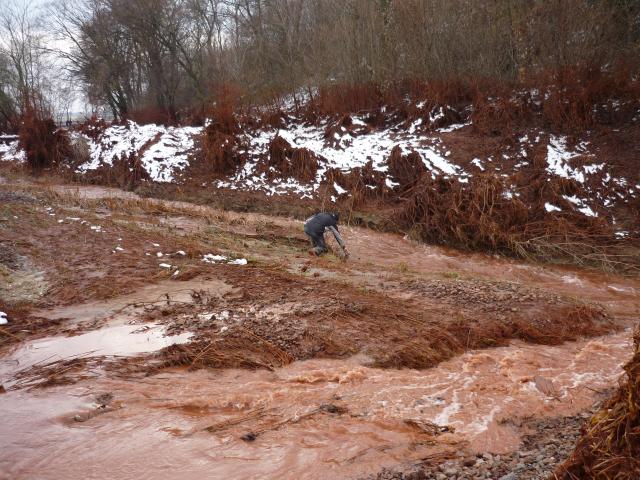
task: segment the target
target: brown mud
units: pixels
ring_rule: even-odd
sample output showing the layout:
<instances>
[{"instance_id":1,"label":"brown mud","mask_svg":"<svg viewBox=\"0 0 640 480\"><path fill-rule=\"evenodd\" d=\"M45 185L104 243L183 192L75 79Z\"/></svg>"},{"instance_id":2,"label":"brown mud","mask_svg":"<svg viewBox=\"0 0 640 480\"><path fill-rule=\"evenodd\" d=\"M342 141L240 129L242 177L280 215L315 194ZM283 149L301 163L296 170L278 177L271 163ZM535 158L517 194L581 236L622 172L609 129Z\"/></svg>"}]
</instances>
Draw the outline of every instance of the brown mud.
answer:
<instances>
[{"instance_id":1,"label":"brown mud","mask_svg":"<svg viewBox=\"0 0 640 480\"><path fill-rule=\"evenodd\" d=\"M631 351L631 329L640 314L640 280L579 269L529 264L487 255L463 253L357 227L342 227L352 257L346 262L334 255L310 259L299 220L249 213L235 213L186 203L144 199L127 192L99 187L42 186L6 182L0 188L12 197L0 207L1 290L13 293L0 299L0 310L8 312L9 324L0 327L0 382L6 392L0 396L0 414L4 432L0 445L0 471L9 478L210 478L360 478L388 468L481 453L509 455L522 448L525 421L572 416L589 409L616 382ZM248 259L248 265L202 262L205 254ZM15 283L14 278L40 271L30 284Z\"/></svg>"}]
</instances>

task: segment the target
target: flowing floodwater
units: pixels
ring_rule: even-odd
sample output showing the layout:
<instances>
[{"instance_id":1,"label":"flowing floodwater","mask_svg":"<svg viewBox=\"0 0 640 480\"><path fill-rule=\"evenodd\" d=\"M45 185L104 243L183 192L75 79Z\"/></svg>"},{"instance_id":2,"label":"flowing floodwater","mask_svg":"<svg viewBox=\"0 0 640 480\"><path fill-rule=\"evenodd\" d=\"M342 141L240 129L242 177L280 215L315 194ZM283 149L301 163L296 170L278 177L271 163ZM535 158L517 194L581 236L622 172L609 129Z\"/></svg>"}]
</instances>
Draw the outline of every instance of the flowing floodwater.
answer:
<instances>
[{"instance_id":1,"label":"flowing floodwater","mask_svg":"<svg viewBox=\"0 0 640 480\"><path fill-rule=\"evenodd\" d=\"M611 387L622 372L620 366L631 354L629 330L612 335L558 346L538 346L516 343L506 347L469 352L429 370L381 370L367 367L364 356L343 360L315 360L296 362L275 372L235 370L189 372L175 369L150 377L127 380L107 378L34 392L10 391L0 397L0 419L4 434L1 442L0 469L9 478L256 478L352 478L380 468L467 446L473 449L501 453L518 447L519 435L514 423L526 417L575 414L592 404L598 391ZM113 395L116 409L81 423L72 418L95 407L94 396L107 392ZM449 429L435 438L414 426L431 422ZM257 436L253 442L243 441L241 437L251 432Z\"/></svg>"},{"instance_id":2,"label":"flowing floodwater","mask_svg":"<svg viewBox=\"0 0 640 480\"><path fill-rule=\"evenodd\" d=\"M467 352L428 370L374 369L363 355L341 360L318 359L299 361L273 371L168 369L151 376L102 375L73 384L38 390L9 390L0 397L0 479L106 479L199 479L203 478L264 479L298 479L357 478L390 466L466 449L497 453L513 451L520 445L520 421L533 417L572 415L584 410L615 384L631 354L631 329L553 347L515 342L503 347ZM430 275L440 272L458 272L479 278L514 281L603 304L630 327L639 316L639 281L566 268L535 266L479 254L464 254L362 229L345 228L352 256L353 273L405 263L414 272ZM189 333L171 337L159 325L129 325L123 321L132 312L121 308L148 297L159 298L169 290L173 298L188 302L189 290L203 286L197 281L155 285L133 296L40 312L53 318L69 318L78 323L100 318L103 327L74 337L53 337L31 341L6 354L0 361L0 382L11 388L11 375L25 367L57 357L131 355L153 351L166 345L188 341ZM78 194L92 198L121 195L117 190L84 187ZM213 281L207 286L219 294L230 291L229 285ZM110 393L108 409L95 398ZM294 220L270 219L282 225L298 225Z\"/></svg>"}]
</instances>

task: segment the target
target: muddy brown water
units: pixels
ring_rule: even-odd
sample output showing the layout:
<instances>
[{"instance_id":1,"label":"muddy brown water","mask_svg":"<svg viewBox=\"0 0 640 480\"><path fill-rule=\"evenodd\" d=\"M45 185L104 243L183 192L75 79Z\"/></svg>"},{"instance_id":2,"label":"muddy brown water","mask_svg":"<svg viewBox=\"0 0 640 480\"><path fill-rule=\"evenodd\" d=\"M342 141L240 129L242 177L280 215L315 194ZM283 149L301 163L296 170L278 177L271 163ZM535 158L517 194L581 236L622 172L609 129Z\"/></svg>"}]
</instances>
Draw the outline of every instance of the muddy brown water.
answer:
<instances>
[{"instance_id":1,"label":"muddy brown water","mask_svg":"<svg viewBox=\"0 0 640 480\"><path fill-rule=\"evenodd\" d=\"M519 344L488 350L470 352L427 371L374 369L361 365L366 359L356 357L346 360L315 360L298 362L274 372L237 370L188 372L177 370L130 381L110 378L32 392L10 391L0 397L0 421L3 427L0 455L0 470L9 478L251 478L296 479L351 478L444 451L454 451L467 445L472 450L500 453L518 448L519 433L509 420L530 416L573 414L591 405L599 390L612 386L621 372L620 365L630 353L629 331L613 335L554 347ZM81 423L73 421L74 416L95 408L94 396L106 392L111 392L121 408ZM455 428L455 433L443 433L435 439L405 422L431 422ZM317 408L329 404L344 409L344 413L330 413ZM243 441L240 437L251 432L259 434L253 442ZM538 376L547 380L551 387L542 388Z\"/></svg>"},{"instance_id":2,"label":"muddy brown water","mask_svg":"<svg viewBox=\"0 0 640 480\"><path fill-rule=\"evenodd\" d=\"M464 254L358 228L344 228L355 271L370 267L388 269L402 263L413 271L427 275L450 272L486 279L513 281L601 303L630 327L617 333L556 346L543 346L514 342L504 347L468 352L426 371L370 368L364 356L338 360L317 359L297 362L272 372L239 370L191 371L172 369L150 377L121 378L106 374L92 380L39 390L10 390L0 397L0 478L77 478L162 479L179 478L296 479L355 478L392 466L462 449L499 453L517 450L521 433L516 424L524 418L575 414L587 408L607 390L615 385L631 352L631 326L639 318L638 280L563 268L536 266L479 254ZM106 305L96 302L47 313L83 321L102 315L106 326L89 333L92 341L82 342L79 337L40 339L18 347L1 359L0 381L4 383L20 367L15 361L22 355L35 355L30 361L40 361L57 348L75 356L101 349L103 354L131 355L152 350L172 341L155 326L148 346L142 336L124 341L115 335L141 335L112 313L133 300L121 297ZM112 393L115 409L80 422L73 418L96 409L96 394ZM78 193L93 198L121 195L117 190L89 187ZM257 219L295 228L299 222L251 214L249 221ZM419 428L432 423L448 429L436 436ZM155 298L165 293L157 284L147 292Z\"/></svg>"}]
</instances>

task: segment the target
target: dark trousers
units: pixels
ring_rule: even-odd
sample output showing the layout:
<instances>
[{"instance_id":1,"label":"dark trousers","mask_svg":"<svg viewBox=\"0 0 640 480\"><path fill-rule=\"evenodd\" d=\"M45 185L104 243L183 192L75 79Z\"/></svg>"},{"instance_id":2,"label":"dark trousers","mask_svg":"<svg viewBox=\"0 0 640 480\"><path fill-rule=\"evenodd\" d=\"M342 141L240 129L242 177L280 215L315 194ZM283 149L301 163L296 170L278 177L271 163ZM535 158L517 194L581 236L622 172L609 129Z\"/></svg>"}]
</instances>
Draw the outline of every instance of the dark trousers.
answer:
<instances>
[{"instance_id":1,"label":"dark trousers","mask_svg":"<svg viewBox=\"0 0 640 480\"><path fill-rule=\"evenodd\" d=\"M312 246L318 255L319 255L328 251L324 238L324 234L319 234L315 232L309 232L305 230L306 234L310 239Z\"/></svg>"}]
</instances>

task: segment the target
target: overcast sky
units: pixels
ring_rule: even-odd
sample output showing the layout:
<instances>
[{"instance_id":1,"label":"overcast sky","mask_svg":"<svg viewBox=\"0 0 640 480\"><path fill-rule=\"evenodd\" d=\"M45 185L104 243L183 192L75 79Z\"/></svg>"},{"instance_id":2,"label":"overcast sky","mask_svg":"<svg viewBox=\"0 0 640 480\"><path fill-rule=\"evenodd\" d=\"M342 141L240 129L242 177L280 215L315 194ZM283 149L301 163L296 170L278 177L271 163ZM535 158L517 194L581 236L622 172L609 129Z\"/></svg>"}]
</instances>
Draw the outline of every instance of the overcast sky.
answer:
<instances>
[{"instance_id":1,"label":"overcast sky","mask_svg":"<svg viewBox=\"0 0 640 480\"><path fill-rule=\"evenodd\" d=\"M80 85L75 85L71 82L74 91L71 95L71 99L67 93L58 101L54 101L55 116L60 120L65 120L67 108L72 113L74 117L78 114L82 116L88 113L89 109L86 98L83 93ZM28 13L34 17L40 16L45 23L47 19L46 13L48 8L60 3L60 0L56 1L46 0L0 0L0 15L8 9L16 9L19 11L24 8L28 8ZM68 51L71 46L70 42L56 38L48 32L46 28L42 28L45 34L45 44L48 49ZM55 89L55 82L58 81L61 87L63 82L69 83L67 75L63 73L64 67L64 60L59 57L55 60L57 65L56 70L52 72L48 79L53 82L53 89ZM69 107L69 100L72 101ZM0 38L0 42L4 39Z\"/></svg>"}]
</instances>

